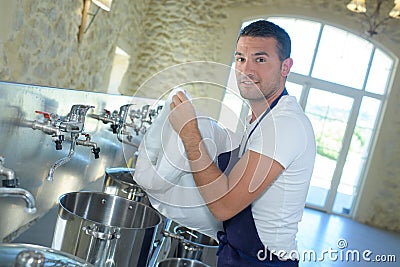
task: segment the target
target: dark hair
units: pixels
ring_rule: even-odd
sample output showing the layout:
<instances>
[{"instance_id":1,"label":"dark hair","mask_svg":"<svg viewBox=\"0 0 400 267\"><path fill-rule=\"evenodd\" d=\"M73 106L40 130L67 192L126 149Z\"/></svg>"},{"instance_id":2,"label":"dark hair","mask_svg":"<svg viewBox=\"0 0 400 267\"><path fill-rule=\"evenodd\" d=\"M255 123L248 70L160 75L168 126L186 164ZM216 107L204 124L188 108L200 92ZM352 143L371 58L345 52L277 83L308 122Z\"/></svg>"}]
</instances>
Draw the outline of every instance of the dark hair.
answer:
<instances>
[{"instance_id":1,"label":"dark hair","mask_svg":"<svg viewBox=\"0 0 400 267\"><path fill-rule=\"evenodd\" d=\"M277 44L278 52L280 60L282 61L290 57L291 49L291 40L287 32L283 29L277 25L271 22L264 20L259 20L254 22L253 22L245 27L240 31L238 39L243 36L256 37L271 37L277 40Z\"/></svg>"}]
</instances>

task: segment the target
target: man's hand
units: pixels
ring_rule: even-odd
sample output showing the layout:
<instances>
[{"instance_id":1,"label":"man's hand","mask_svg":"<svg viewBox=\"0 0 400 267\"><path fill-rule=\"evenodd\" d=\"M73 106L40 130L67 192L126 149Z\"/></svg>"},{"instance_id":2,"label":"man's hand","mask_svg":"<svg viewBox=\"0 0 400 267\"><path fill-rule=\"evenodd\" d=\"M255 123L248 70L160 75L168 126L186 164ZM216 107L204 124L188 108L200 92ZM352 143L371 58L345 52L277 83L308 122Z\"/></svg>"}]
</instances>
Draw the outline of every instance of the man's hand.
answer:
<instances>
[{"instance_id":1,"label":"man's hand","mask_svg":"<svg viewBox=\"0 0 400 267\"><path fill-rule=\"evenodd\" d=\"M169 116L169 120L173 128L179 135L183 141L190 139L193 135L193 134L198 132L198 125L196 117L196 113L194 107L190 101L187 97L183 92L177 92L177 94L172 97L172 101L170 105L171 111Z\"/></svg>"}]
</instances>

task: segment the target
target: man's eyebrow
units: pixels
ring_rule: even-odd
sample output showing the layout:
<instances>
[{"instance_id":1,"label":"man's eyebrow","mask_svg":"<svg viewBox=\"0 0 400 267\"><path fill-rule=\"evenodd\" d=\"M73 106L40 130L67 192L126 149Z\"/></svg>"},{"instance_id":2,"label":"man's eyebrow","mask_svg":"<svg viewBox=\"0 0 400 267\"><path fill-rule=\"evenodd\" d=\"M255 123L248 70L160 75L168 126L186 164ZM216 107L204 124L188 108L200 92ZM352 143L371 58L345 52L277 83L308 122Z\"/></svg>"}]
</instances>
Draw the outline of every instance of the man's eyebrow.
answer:
<instances>
[{"instance_id":1,"label":"man's eyebrow","mask_svg":"<svg viewBox=\"0 0 400 267\"><path fill-rule=\"evenodd\" d=\"M258 56L262 55L269 56L269 54L267 52L261 51L256 53L255 52L254 56Z\"/></svg>"},{"instance_id":2,"label":"man's eyebrow","mask_svg":"<svg viewBox=\"0 0 400 267\"><path fill-rule=\"evenodd\" d=\"M270 55L266 52L262 51L258 52L257 52L252 55L253 56L258 56L263 55L268 56ZM236 57L236 55L239 56L243 56L244 54L240 52L237 52L236 50L235 55Z\"/></svg>"}]
</instances>

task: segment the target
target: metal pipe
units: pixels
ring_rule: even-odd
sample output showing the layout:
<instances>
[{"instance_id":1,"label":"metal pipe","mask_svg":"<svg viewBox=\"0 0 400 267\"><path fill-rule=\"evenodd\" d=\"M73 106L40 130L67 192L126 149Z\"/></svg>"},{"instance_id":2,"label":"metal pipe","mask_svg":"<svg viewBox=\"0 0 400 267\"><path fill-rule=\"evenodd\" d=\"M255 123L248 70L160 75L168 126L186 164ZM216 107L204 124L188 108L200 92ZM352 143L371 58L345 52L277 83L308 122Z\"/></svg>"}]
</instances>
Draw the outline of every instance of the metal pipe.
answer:
<instances>
[{"instance_id":1,"label":"metal pipe","mask_svg":"<svg viewBox=\"0 0 400 267\"><path fill-rule=\"evenodd\" d=\"M36 205L35 200L32 194L28 191L24 189L20 188L10 188L0 187L0 197L16 197L23 198L26 203L26 207L25 209L27 213L32 214L36 212Z\"/></svg>"},{"instance_id":2,"label":"metal pipe","mask_svg":"<svg viewBox=\"0 0 400 267\"><path fill-rule=\"evenodd\" d=\"M62 165L63 165L69 161L75 153L76 141L79 134L73 133L71 133L71 144L70 148L69 153L66 157L60 159L53 164L49 170L48 175L46 179L49 181L53 181L54 179L54 175L55 169Z\"/></svg>"},{"instance_id":3,"label":"metal pipe","mask_svg":"<svg viewBox=\"0 0 400 267\"><path fill-rule=\"evenodd\" d=\"M114 118L107 117L104 115L93 114L89 114L88 116L95 119L102 121L104 124L111 123L117 123L116 119Z\"/></svg>"},{"instance_id":4,"label":"metal pipe","mask_svg":"<svg viewBox=\"0 0 400 267\"><path fill-rule=\"evenodd\" d=\"M46 124L42 122L36 121L37 120L33 121L32 120L30 127L34 130L40 130L47 134L56 135L58 135L57 136L61 134L59 128L51 125ZM27 122L29 122L28 120Z\"/></svg>"},{"instance_id":5,"label":"metal pipe","mask_svg":"<svg viewBox=\"0 0 400 267\"><path fill-rule=\"evenodd\" d=\"M4 167L3 165L5 161L5 158L1 156L0 157L0 176L4 176L8 179L6 180L15 180L15 174L14 170Z\"/></svg>"}]
</instances>

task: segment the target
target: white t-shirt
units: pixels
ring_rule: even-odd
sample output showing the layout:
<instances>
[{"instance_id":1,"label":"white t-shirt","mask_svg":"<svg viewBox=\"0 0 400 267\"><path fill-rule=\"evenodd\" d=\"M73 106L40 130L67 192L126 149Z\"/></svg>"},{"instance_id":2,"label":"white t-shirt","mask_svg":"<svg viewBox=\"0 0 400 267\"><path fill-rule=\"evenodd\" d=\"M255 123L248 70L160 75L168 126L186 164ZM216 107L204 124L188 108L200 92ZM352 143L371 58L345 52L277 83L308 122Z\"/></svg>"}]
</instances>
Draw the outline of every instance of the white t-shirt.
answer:
<instances>
[{"instance_id":1,"label":"white t-shirt","mask_svg":"<svg viewBox=\"0 0 400 267\"><path fill-rule=\"evenodd\" d=\"M254 131L249 140L246 148L274 159L284 167L284 171L261 195L252 205L252 211L258 234L265 247L280 257L281 250L288 254L283 258L290 258L297 255L296 235L298 230L298 222L301 220L314 164L316 153L316 147L314 133L311 124L294 96L283 96L278 103L261 121ZM255 125L257 120L247 126L247 134ZM247 138L243 138L241 150L244 145Z\"/></svg>"}]
</instances>

